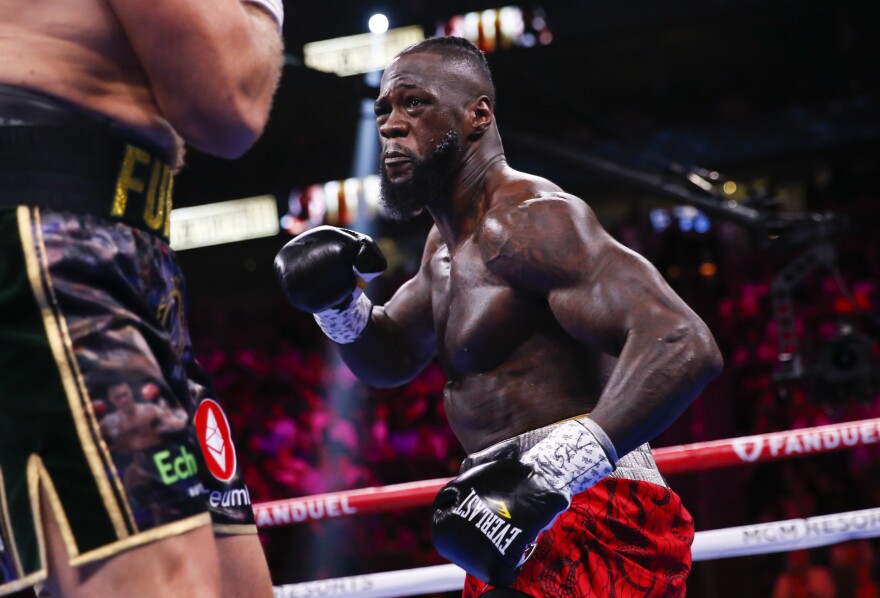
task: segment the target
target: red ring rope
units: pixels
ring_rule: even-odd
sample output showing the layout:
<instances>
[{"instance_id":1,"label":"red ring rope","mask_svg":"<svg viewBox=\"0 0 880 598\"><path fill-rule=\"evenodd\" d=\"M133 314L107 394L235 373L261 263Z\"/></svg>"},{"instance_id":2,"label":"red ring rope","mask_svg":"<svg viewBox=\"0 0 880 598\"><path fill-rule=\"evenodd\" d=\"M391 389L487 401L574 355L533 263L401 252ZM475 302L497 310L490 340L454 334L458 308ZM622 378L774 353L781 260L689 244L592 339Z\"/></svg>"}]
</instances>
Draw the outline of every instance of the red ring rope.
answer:
<instances>
[{"instance_id":1,"label":"red ring rope","mask_svg":"<svg viewBox=\"0 0 880 598\"><path fill-rule=\"evenodd\" d=\"M655 449L653 453L659 468L664 475L673 475L829 452L878 443L880 439L880 418L864 420L795 430ZM380 487L372 487L254 504L254 509L258 527L265 528L363 513L373 513L429 505L437 492L450 478L444 478Z\"/></svg>"}]
</instances>

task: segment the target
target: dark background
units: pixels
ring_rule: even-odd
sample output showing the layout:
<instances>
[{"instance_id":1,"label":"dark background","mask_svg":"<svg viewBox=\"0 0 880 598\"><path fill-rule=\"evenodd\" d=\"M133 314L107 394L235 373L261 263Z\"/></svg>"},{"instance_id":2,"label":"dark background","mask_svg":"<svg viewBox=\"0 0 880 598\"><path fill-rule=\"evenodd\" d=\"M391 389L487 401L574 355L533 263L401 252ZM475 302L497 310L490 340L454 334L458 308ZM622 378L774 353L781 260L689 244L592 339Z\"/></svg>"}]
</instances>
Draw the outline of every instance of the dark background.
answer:
<instances>
[{"instance_id":1,"label":"dark background","mask_svg":"<svg viewBox=\"0 0 880 598\"><path fill-rule=\"evenodd\" d=\"M512 134L535 133L544 144L658 171L671 162L719 170L728 176L766 179L764 185L805 184L821 174L830 184L869 187L877 170L877 147L880 136L875 6L867 1L804 2L777 0L745 1L672 1L660 3L636 0L631 2L550 2L542 4L554 41L548 46L503 50L488 55L498 90L497 116L510 162L516 167L546 177L587 200L609 224L635 204L657 203L657 197L553 156ZM188 166L176 180L176 207L267 193L277 196L282 214L290 189L351 176L360 99L376 95L359 76L341 78L292 65L285 68L267 129L260 142L233 164L189 151ZM421 24L430 35L441 18L494 6L470 2L418 2L392 3L355 2L299 3L289 7L284 30L290 62L298 62L305 42L365 32L369 15L385 11L394 26ZM181 255L191 267L190 284L193 294L203 290L236 292L269 282L265 271L280 240L236 244L227 249L239 258L236 265L218 255L228 248L198 249ZM245 260L255 259L256 268L243 286ZM790 200L793 209L803 208L802 196Z\"/></svg>"},{"instance_id":2,"label":"dark background","mask_svg":"<svg viewBox=\"0 0 880 598\"><path fill-rule=\"evenodd\" d=\"M541 5L554 40L547 46L502 50L487 55L497 86L497 118L509 160L513 167L546 177L590 203L606 227L624 243L646 255L711 326L726 356L727 371L655 445L689 443L875 414L875 390L831 392L812 378L777 384L767 283L797 256L823 242L831 242L839 254L838 271L849 292L863 284L866 298L861 311L843 307L832 299L842 294L817 275L795 292L796 309L804 312L800 330L806 364L818 366L830 336L826 327L845 319L871 344L878 338L876 281L880 272L877 177L880 171L880 92L876 3L858 0L815 2L780 0L634 0L545 2ZM394 27L421 23L429 35L451 15L501 6L471 2L372 2L350 1L288 3L284 29L288 59L265 134L249 153L231 164L191 151L176 184L176 207L265 194L275 194L283 214L291 189L351 176L361 100L376 95L361 76L342 78L301 67L303 43L365 32L369 15L384 11ZM180 252L187 279L195 346L235 357L244 347L269 359L292 349L310 356L326 347L313 324L286 306L270 271L273 255L291 236L275 237ZM856 463L839 453L802 465L743 468L671 479L702 529L874 506L879 495L861 486L875 456ZM361 572L356 557L336 559L350 569L314 563L309 551L330 555L340 542L328 526L274 533L264 537L277 584ZM689 596L768 596L786 561L785 555L722 560L696 564ZM653 231L649 210L683 204L666 190L634 178L635 171L716 204L709 234ZM370 293L381 302L410 273L429 222L421 219L405 224L377 223L380 236L396 241L396 266L388 281ZM832 471L842 475L821 480L848 493L852 501L822 500L824 490L808 487L804 495L818 497L819 506L775 509L772 496L802 496L790 488L796 478ZM700 194L675 173L696 168L713 170L737 182L738 191L729 198ZM834 213L832 231L802 225L777 235L764 227L781 213ZM730 198L763 211L752 228L731 222L721 206ZM419 525L428 513L420 511L369 524L370 530ZM242 384L220 385L220 393L234 411ZM429 564L400 556L389 569ZM598 159L625 169L615 175L596 165ZM739 358L760 345L771 356ZM810 556L821 565L830 562L826 551ZM718 269L709 277L699 270L706 262ZM852 402L827 398L857 395Z\"/></svg>"}]
</instances>

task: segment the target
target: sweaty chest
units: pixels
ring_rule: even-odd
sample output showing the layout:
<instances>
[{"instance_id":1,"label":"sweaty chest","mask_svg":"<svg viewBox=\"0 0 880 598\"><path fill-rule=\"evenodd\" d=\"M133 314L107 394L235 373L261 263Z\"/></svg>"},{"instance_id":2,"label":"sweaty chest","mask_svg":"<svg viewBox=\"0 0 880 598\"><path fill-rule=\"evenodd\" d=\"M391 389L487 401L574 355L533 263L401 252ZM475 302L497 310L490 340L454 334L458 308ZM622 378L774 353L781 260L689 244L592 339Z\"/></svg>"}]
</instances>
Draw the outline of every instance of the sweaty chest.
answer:
<instances>
[{"instance_id":1,"label":"sweaty chest","mask_svg":"<svg viewBox=\"0 0 880 598\"><path fill-rule=\"evenodd\" d=\"M484 372L492 369L505 360L535 329L535 321L543 309L541 301L525 292L513 288L486 268L477 248L471 246L462 249L452 257L445 248L439 249L432 262L432 299L434 320L440 358L453 369L463 373Z\"/></svg>"}]
</instances>

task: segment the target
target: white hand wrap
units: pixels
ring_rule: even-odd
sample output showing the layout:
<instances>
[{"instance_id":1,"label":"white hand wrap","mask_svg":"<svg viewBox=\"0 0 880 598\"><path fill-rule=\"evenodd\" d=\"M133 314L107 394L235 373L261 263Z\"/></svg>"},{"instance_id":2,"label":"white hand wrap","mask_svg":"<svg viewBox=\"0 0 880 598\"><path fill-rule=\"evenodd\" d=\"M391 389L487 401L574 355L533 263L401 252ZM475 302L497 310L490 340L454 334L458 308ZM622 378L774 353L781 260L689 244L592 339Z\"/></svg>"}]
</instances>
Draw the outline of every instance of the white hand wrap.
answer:
<instances>
[{"instance_id":1,"label":"white hand wrap","mask_svg":"<svg viewBox=\"0 0 880 598\"><path fill-rule=\"evenodd\" d=\"M366 327L369 320L372 308L372 302L359 288L354 294L352 300L347 307L341 310L331 309L320 312L314 314L314 318L322 330L330 339L339 344L348 344L354 342L360 335Z\"/></svg>"},{"instance_id":2,"label":"white hand wrap","mask_svg":"<svg viewBox=\"0 0 880 598\"><path fill-rule=\"evenodd\" d=\"M279 30L283 27L284 11L282 0L242 0L245 2L259 5L269 12L274 18L278 24Z\"/></svg>"},{"instance_id":3,"label":"white hand wrap","mask_svg":"<svg viewBox=\"0 0 880 598\"><path fill-rule=\"evenodd\" d=\"M360 281L348 306L342 310L330 309L313 314L315 319L321 329L330 339L339 344L348 344L354 342L360 335L366 327L369 321L373 304L363 292L362 288L375 278L379 276L382 272L362 273L353 267L354 274Z\"/></svg>"},{"instance_id":4,"label":"white hand wrap","mask_svg":"<svg viewBox=\"0 0 880 598\"><path fill-rule=\"evenodd\" d=\"M587 416L565 422L557 427L543 440L527 451L522 458L523 462L536 465L553 487L571 497L589 488L615 470L617 459L616 450L604 430Z\"/></svg>"}]
</instances>

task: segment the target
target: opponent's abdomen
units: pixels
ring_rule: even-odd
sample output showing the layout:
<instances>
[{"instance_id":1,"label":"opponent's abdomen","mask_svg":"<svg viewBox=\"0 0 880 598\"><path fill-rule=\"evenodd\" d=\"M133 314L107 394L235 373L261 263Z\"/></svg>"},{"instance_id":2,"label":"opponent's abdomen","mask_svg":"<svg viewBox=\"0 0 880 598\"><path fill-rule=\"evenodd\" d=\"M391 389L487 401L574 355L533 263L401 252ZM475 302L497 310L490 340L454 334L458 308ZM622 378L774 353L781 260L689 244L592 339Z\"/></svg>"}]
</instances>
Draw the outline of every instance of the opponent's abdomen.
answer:
<instances>
[{"instance_id":1,"label":"opponent's abdomen","mask_svg":"<svg viewBox=\"0 0 880 598\"><path fill-rule=\"evenodd\" d=\"M126 36L110 7L104 0L74 0L31 2L0 0L0 57L0 84L16 86L50 95L110 118L166 149L173 150L177 143L176 134L161 114L152 95L146 75Z\"/></svg>"}]
</instances>

